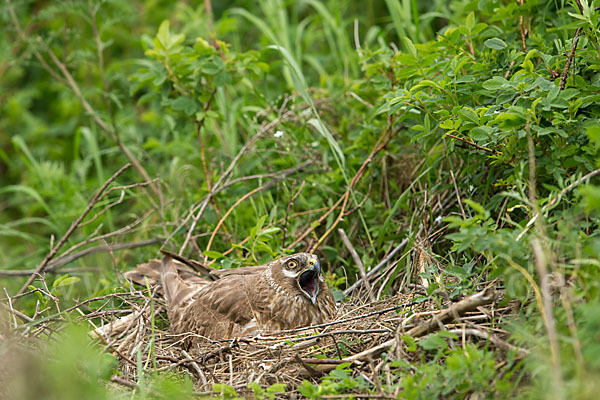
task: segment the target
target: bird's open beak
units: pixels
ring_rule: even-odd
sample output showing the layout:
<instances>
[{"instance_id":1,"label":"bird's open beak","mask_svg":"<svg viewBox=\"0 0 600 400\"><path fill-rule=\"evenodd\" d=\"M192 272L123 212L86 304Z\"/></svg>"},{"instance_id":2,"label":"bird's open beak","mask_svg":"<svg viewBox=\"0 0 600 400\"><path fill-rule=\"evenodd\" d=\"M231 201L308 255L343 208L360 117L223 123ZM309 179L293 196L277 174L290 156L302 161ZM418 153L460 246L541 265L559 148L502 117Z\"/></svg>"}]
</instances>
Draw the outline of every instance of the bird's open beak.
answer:
<instances>
[{"instance_id":1,"label":"bird's open beak","mask_svg":"<svg viewBox=\"0 0 600 400\"><path fill-rule=\"evenodd\" d=\"M316 303L316 299L319 292L319 276L321 271L320 266L318 259L314 258L310 258L309 261L309 267L308 267L300 273L297 279L298 284L301 290L311 301L314 305Z\"/></svg>"}]
</instances>

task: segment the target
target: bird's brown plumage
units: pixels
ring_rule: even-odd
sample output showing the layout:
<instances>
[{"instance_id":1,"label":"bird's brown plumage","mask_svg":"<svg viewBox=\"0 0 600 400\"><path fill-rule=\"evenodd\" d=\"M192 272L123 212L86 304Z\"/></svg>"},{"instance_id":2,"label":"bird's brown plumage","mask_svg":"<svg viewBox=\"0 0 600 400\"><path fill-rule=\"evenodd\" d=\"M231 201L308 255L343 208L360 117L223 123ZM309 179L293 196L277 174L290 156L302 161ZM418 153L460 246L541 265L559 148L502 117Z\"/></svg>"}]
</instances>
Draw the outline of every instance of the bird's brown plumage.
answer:
<instances>
[{"instance_id":1,"label":"bird's brown plumage","mask_svg":"<svg viewBox=\"0 0 600 400\"><path fill-rule=\"evenodd\" d=\"M320 265L316 256L308 253L299 253L275 260L265 265L225 270L212 270L210 274L213 281L203 278L181 262L169 257L139 265L136 269L125 274L127 279L144 284L146 279L151 283L160 283L166 302L171 332L177 334L191 333L195 339L186 341L191 344L196 340L223 339L297 328L327 322L335 312L335 301L320 272Z\"/></svg>"}]
</instances>

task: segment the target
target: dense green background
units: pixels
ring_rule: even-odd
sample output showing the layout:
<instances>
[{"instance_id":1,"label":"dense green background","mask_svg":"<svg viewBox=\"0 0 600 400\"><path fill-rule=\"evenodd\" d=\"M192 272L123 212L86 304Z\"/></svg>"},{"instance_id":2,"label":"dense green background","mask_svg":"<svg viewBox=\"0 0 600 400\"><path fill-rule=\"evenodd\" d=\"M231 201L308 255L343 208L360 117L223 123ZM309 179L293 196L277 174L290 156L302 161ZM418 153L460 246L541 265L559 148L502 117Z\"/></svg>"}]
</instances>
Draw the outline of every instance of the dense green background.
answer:
<instances>
[{"instance_id":1,"label":"dense green background","mask_svg":"<svg viewBox=\"0 0 600 400\"><path fill-rule=\"evenodd\" d=\"M487 397L592 398L599 388L598 333L600 329L598 212L600 189L589 184L598 165L600 98L598 1L403 1L217 1L208 14L205 7L211 1L9 1L0 3L3 30L0 41L0 269L34 270L108 179L127 162L135 163L110 186L135 185L113 190L100 200L56 255L87 240L94 240L73 250L156 239L158 244L85 256L46 276L49 293L21 298L16 307L31 316L37 300L49 308L40 318L82 299L121 289L114 269L123 270L157 255L159 246L178 252L191 228L190 208L196 213L216 184L225 184L207 203L183 254L215 260L222 267L260 263L287 252L313 248L322 259L330 285L342 290L355 279L357 270L336 231L343 227L368 268L406 237L410 241L380 294L393 294L426 277L431 283L427 296L439 288L454 297L468 294L490 283L506 289L506 301L517 298L511 342L532 351L523 361L483 343L457 348L442 340L419 347L419 364L393 364L404 398L483 396ZM323 380L321 386L305 385L299 390L306 396L345 393L355 386L351 377L339 373ZM94 352L83 376L107 379L115 366ZM422 249L438 261L417 278L412 249ZM168 395L191 389L159 376L156 393ZM86 381L72 391L112 397L94 382ZM26 278L4 277L0 282L12 296ZM293 241L310 228L310 232L300 244ZM71 365L68 354L56 365Z\"/></svg>"}]
</instances>

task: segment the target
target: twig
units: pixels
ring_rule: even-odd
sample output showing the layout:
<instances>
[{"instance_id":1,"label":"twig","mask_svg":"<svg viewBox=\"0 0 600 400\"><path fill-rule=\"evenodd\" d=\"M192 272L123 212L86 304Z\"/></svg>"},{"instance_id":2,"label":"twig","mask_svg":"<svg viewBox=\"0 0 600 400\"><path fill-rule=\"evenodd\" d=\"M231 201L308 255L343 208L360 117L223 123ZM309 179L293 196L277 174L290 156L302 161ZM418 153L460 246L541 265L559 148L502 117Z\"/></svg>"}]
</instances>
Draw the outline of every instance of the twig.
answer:
<instances>
[{"instance_id":1,"label":"twig","mask_svg":"<svg viewBox=\"0 0 600 400\"><path fill-rule=\"evenodd\" d=\"M478 145L475 143L449 133L445 133L445 135L455 139L463 142L470 146L474 147L477 149L485 151L493 154L497 154L499 153L495 150L491 149Z\"/></svg>"},{"instance_id":2,"label":"twig","mask_svg":"<svg viewBox=\"0 0 600 400\"><path fill-rule=\"evenodd\" d=\"M44 49L54 64L62 73L62 77L47 63L43 57L37 50L33 49L33 53L40 62L42 66L54 79L68 87L73 91L86 111L92 118L110 137L116 143L138 172L147 181L151 180L146 171L130 150L119 140L116 130L112 129L98 114L83 95L79 87L73 78L65 64L59 60L50 48L38 37L38 42ZM13 23L22 41L27 41L26 34L21 28L15 12L10 0L6 0L9 12ZM164 202L162 194L155 185L150 185L151 188L162 204Z\"/></svg>"},{"instance_id":3,"label":"twig","mask_svg":"<svg viewBox=\"0 0 600 400\"><path fill-rule=\"evenodd\" d=\"M576 31L573 39L573 43L570 52L567 57L563 71L561 75L559 86L560 90L564 90L570 67L574 57L580 36L584 28L579 27Z\"/></svg>"},{"instance_id":4,"label":"twig","mask_svg":"<svg viewBox=\"0 0 600 400\"><path fill-rule=\"evenodd\" d=\"M564 90L566 84L566 80L568 76L568 72L572 63L578 43L580 36L583 31L583 27L579 27L576 31L573 40L572 46L570 52L567 57L563 71L561 75L559 86L560 90ZM575 0L577 6L580 13L583 15L584 11L580 0Z\"/></svg>"},{"instance_id":5,"label":"twig","mask_svg":"<svg viewBox=\"0 0 600 400\"><path fill-rule=\"evenodd\" d=\"M89 224L96 220L97 218L116 205L117 205L123 202L125 192L124 191L125 189L129 189L137 187L142 187L150 185L155 182L159 181L161 179L157 177L150 181L146 182L139 182L134 184L126 185L122 185L113 187L106 191L101 198L103 198L110 193L117 190L121 190L121 194L119 197L119 199L109 204L103 209L88 220L81 224L82 227Z\"/></svg>"},{"instance_id":6,"label":"twig","mask_svg":"<svg viewBox=\"0 0 600 400\"><path fill-rule=\"evenodd\" d=\"M459 191L457 185L456 180L454 174L452 170L450 170L450 173L458 202L461 213L463 217L463 219L467 219L465 211L463 207Z\"/></svg>"},{"instance_id":7,"label":"twig","mask_svg":"<svg viewBox=\"0 0 600 400\"><path fill-rule=\"evenodd\" d=\"M391 329L365 329L361 330L357 329L346 329L344 330L334 331L317 334L303 337L291 338L286 340L286 342L293 343L303 342L304 341L318 339L324 337L333 337L336 335L359 335L379 333L392 333Z\"/></svg>"},{"instance_id":8,"label":"twig","mask_svg":"<svg viewBox=\"0 0 600 400\"><path fill-rule=\"evenodd\" d=\"M133 228L138 225L155 212L154 208L150 210L133 222L127 225L112 232L107 233L99 236L95 236L99 228L87 238L81 242L77 243L61 254L56 262L70 254L74 251L93 242L100 241L104 241L109 238L123 234L133 232ZM99 229L102 225L101 223ZM49 265L53 264L51 262Z\"/></svg>"},{"instance_id":9,"label":"twig","mask_svg":"<svg viewBox=\"0 0 600 400\"><path fill-rule=\"evenodd\" d=\"M361 278L364 282L371 302L375 302L376 301L370 284L367 278L366 280L366 275L362 261L360 258L351 242L349 240L343 228L339 228L338 231L339 234L346 247L350 253L359 271Z\"/></svg>"},{"instance_id":10,"label":"twig","mask_svg":"<svg viewBox=\"0 0 600 400\"><path fill-rule=\"evenodd\" d=\"M60 273L67 274L74 273L87 272L100 271L100 268L88 267L83 267L81 268L70 268L62 269L59 271L46 269L44 272L47 273L56 274ZM36 272L31 269L29 270L0 270L0 277L19 277L28 276Z\"/></svg>"},{"instance_id":11,"label":"twig","mask_svg":"<svg viewBox=\"0 0 600 400\"><path fill-rule=\"evenodd\" d=\"M129 163L122 167L108 179L96 194L82 214L74 221L65 234L57 244L57 245L53 247L42 262L36 269L34 273L30 276L22 287L17 293L17 295L21 295L33 281L36 275L42 272L49 262L56 254L60 248L61 248L88 213L89 213L107 187L120 175L132 165Z\"/></svg>"},{"instance_id":12,"label":"twig","mask_svg":"<svg viewBox=\"0 0 600 400\"><path fill-rule=\"evenodd\" d=\"M498 347L506 351L513 350L515 351L522 357L530 353L528 349L521 348L513 345L502 340L495 335L491 334L485 330L473 328L464 328L460 329L451 329L447 331L459 335L466 334L479 337L483 339L488 340Z\"/></svg>"},{"instance_id":13,"label":"twig","mask_svg":"<svg viewBox=\"0 0 600 400\"><path fill-rule=\"evenodd\" d=\"M290 168L280 175L259 187L247 193L239 199L232 205L218 222L207 244L206 251L209 251L212 243L216 234L221 226L225 220L235 208L245 200L255 194L261 191L268 189L287 177L303 169L307 166L313 162L311 161L305 161L305 162L293 168Z\"/></svg>"},{"instance_id":14,"label":"twig","mask_svg":"<svg viewBox=\"0 0 600 400\"><path fill-rule=\"evenodd\" d=\"M213 186L212 189L201 203L192 208L189 215L171 235L174 236L181 227L185 225L190 217L192 217L192 223L188 231L185 239L178 253L179 255L183 255L183 253L190 241L195 228L211 198L229 176L235 166L244 153L265 133L269 130L274 128L282 119L278 118L263 127L247 142L244 145L232 160L228 167ZM169 241L170 237L165 242L165 243ZM194 216L197 209L198 211Z\"/></svg>"},{"instance_id":15,"label":"twig","mask_svg":"<svg viewBox=\"0 0 600 400\"><path fill-rule=\"evenodd\" d=\"M301 359L304 363L319 364L340 364L348 362L341 359L334 359L308 358L301 358ZM287 361L292 362L296 362L298 361L295 356L294 358L288 358Z\"/></svg>"},{"instance_id":16,"label":"twig","mask_svg":"<svg viewBox=\"0 0 600 400\"><path fill-rule=\"evenodd\" d=\"M286 334L295 333L312 329L318 329L330 326L344 323L366 318L375 315L382 315L382 314L404 308L413 306L422 303L418 301L414 301L405 303L398 305L379 310L356 316L341 320L334 321L326 323L299 328L288 330L279 331L273 334Z\"/></svg>"},{"instance_id":17,"label":"twig","mask_svg":"<svg viewBox=\"0 0 600 400\"><path fill-rule=\"evenodd\" d=\"M500 293L490 288L485 288L487 289L467 297L444 310L425 323L417 326L409 330L406 334L413 337L418 337L435 330L439 328L438 322L445 322L452 319L457 315L461 315L484 305L490 304L498 300L501 295Z\"/></svg>"},{"instance_id":18,"label":"twig","mask_svg":"<svg viewBox=\"0 0 600 400\"><path fill-rule=\"evenodd\" d=\"M354 195L352 191L356 184L362 177L367 166L373 159L375 155L385 148L391 139L399 132L402 127L400 127L393 133L384 138L384 135L379 139L371 152L359 168L350 183L344 195L341 210L337 218L327 230L311 248L310 252L314 252L324 241L340 222L344 216L347 203L351 195L352 195L355 201Z\"/></svg>"},{"instance_id":19,"label":"twig","mask_svg":"<svg viewBox=\"0 0 600 400\"><path fill-rule=\"evenodd\" d=\"M366 274L364 278L368 279L381 269L381 268L385 266L390 259L408 243L409 238L405 238L402 242L391 251L380 263ZM361 285L365 280L361 278L348 288L344 292L345 296L349 294L355 289Z\"/></svg>"},{"instance_id":20,"label":"twig","mask_svg":"<svg viewBox=\"0 0 600 400\"><path fill-rule=\"evenodd\" d=\"M32 46L32 51L34 55L38 60L44 69L55 79L62 84L67 85L67 82L48 65L46 61L40 53ZM13 7L10 0L6 0L6 2L11 19L20 38L23 42L27 42L27 36L25 32L21 27Z\"/></svg>"},{"instance_id":21,"label":"twig","mask_svg":"<svg viewBox=\"0 0 600 400\"><path fill-rule=\"evenodd\" d=\"M308 372L310 376L314 377L318 377L322 375L322 374L309 365L301 358L300 358L298 354L295 354L293 358L294 361L302 365L307 372Z\"/></svg>"},{"instance_id":22,"label":"twig","mask_svg":"<svg viewBox=\"0 0 600 400\"><path fill-rule=\"evenodd\" d=\"M472 295L456 303L444 310L433 318L425 323L411 329L406 334L413 337L421 336L439 328L439 322L443 322L452 319L456 315L460 315L483 305L489 304L497 300L499 293L488 288ZM375 357L386 351L396 344L396 338L393 338L370 349L346 358L347 361L359 361Z\"/></svg>"},{"instance_id":23,"label":"twig","mask_svg":"<svg viewBox=\"0 0 600 400\"><path fill-rule=\"evenodd\" d=\"M98 246L85 249L78 252L66 256L62 256L51 262L45 267L45 272L53 272L61 267L70 263L82 257L97 253L122 250L148 246L159 243L161 239L149 239L143 241L137 242L123 243L111 245ZM12 272L10 271L0 271L0 275L4 272Z\"/></svg>"},{"instance_id":24,"label":"twig","mask_svg":"<svg viewBox=\"0 0 600 400\"><path fill-rule=\"evenodd\" d=\"M318 226L320 226L327 218L337 207L347 197L344 195L338 199L338 200L333 206L329 208L327 212L320 217L315 223L311 223L310 227L299 236L292 244L288 245L286 249L292 249L314 230Z\"/></svg>"},{"instance_id":25,"label":"twig","mask_svg":"<svg viewBox=\"0 0 600 400\"><path fill-rule=\"evenodd\" d=\"M204 387L208 384L206 377L199 366L189 354L184 350L182 350L182 353L185 357L190 363L192 367L201 379Z\"/></svg>"},{"instance_id":26,"label":"twig","mask_svg":"<svg viewBox=\"0 0 600 400\"><path fill-rule=\"evenodd\" d=\"M369 103L352 91L349 91L346 93L364 105L368 108L372 108L373 106L373 105Z\"/></svg>"},{"instance_id":27,"label":"twig","mask_svg":"<svg viewBox=\"0 0 600 400\"><path fill-rule=\"evenodd\" d=\"M12 301L5 288L4 289L9 306L7 306L1 302L0 303L1 306L12 313L14 319L14 315L26 322L32 322L33 320L32 318L21 312L13 308ZM17 323L15 319L14 321L15 327L17 327Z\"/></svg>"},{"instance_id":28,"label":"twig","mask_svg":"<svg viewBox=\"0 0 600 400\"><path fill-rule=\"evenodd\" d=\"M131 389L139 389L139 386L135 383L115 375L113 375L110 379L111 382L127 387Z\"/></svg>"}]
</instances>

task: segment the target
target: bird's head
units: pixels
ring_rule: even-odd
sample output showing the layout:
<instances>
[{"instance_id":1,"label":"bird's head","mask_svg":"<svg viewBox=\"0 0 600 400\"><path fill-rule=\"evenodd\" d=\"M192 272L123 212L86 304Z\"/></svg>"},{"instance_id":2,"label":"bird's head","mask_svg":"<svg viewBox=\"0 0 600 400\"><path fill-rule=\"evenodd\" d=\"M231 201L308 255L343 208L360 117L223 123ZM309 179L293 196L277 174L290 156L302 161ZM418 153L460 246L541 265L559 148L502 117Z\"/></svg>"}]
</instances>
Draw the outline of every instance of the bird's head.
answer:
<instances>
[{"instance_id":1,"label":"bird's head","mask_svg":"<svg viewBox=\"0 0 600 400\"><path fill-rule=\"evenodd\" d=\"M320 286L319 281L322 280L320 263L316 255L308 253L299 253L281 258L272 264L272 270L273 278L277 284L285 288L288 293L299 293L308 298L314 305L320 290Z\"/></svg>"}]
</instances>

